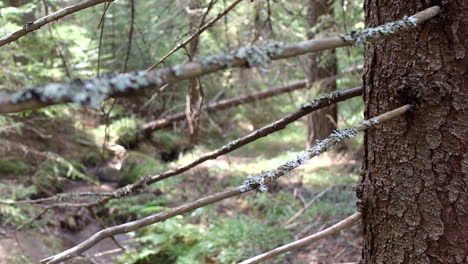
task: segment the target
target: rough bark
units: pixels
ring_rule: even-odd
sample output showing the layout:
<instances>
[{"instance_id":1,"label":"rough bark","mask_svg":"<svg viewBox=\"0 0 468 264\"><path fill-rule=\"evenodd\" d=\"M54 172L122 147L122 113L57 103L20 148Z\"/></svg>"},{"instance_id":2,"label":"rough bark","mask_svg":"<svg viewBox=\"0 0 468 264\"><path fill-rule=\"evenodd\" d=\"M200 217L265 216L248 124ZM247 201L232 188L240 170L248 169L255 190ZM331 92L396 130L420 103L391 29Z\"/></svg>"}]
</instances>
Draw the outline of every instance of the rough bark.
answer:
<instances>
[{"instance_id":1,"label":"rough bark","mask_svg":"<svg viewBox=\"0 0 468 264\"><path fill-rule=\"evenodd\" d=\"M323 139L336 129L337 111L337 105L332 105L332 106L322 109L309 115L307 123L308 127L307 145L310 146L317 140ZM309 69L308 78L310 83L312 83L316 80L329 77L335 75L337 70L335 50L318 53L310 54L309 57ZM309 0L308 5L308 10L307 21L309 28L312 28L318 24L321 16L327 15L331 15L331 5L332 1L326 0ZM336 82L330 82L319 86L321 92L326 93L336 90ZM315 36L309 33L308 39L311 39ZM322 61L323 57L327 57L326 61Z\"/></svg>"},{"instance_id":2,"label":"rough bark","mask_svg":"<svg viewBox=\"0 0 468 264\"><path fill-rule=\"evenodd\" d=\"M414 31L400 35L390 40L381 40L367 46L364 82L365 89L366 117L374 116L405 103L415 104L413 112L370 130L366 132L362 176L357 191L363 216L364 233L365 239L362 256L362 263L467 263L468 245L468 199L467 195L468 173L468 71L468 0L439 1L442 10L440 15L421 25ZM386 1L365 0L366 26L378 25L427 8L431 1L390 0Z\"/></svg>"}]
</instances>

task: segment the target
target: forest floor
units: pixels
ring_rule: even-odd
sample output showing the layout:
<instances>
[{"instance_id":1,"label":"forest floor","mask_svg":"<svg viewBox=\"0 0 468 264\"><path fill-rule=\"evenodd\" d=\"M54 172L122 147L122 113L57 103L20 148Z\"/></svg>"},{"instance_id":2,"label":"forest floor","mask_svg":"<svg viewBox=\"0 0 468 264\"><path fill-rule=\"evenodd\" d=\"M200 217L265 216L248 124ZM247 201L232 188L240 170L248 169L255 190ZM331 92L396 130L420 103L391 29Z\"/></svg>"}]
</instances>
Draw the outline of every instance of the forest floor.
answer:
<instances>
[{"instance_id":1,"label":"forest floor","mask_svg":"<svg viewBox=\"0 0 468 264\"><path fill-rule=\"evenodd\" d=\"M224 256L240 254L243 259L317 232L339 221L354 212L355 204L354 185L357 180L360 163L359 151L354 150L345 155L340 152L331 152L316 158L287 177L283 177L269 186L268 192L240 196L223 201L183 217L161 223L165 230L149 229L140 234L120 235L116 239L128 248L141 248L142 242L134 239L140 235L144 238L158 239L147 235L157 233L159 237L172 240L171 224L175 224L179 236L171 249L171 243L160 242L160 249L150 252L153 258L141 257L138 263L190 263L181 260L190 258L177 250L182 248L206 257L199 263L231 263L236 256ZM116 189L122 182L146 173L152 173L187 163L201 154L213 148L213 143L183 154L177 161L162 163L150 153L128 152L117 146L108 152L100 163L95 162L95 153L100 152L99 145L94 145L87 135L79 133L73 127L55 122L53 127L36 123L26 124L21 135L9 134L3 139L23 144L3 148L0 169L0 200L10 201L41 197L60 192L89 191L108 191ZM300 137L284 136L299 128L297 126L271 137L267 137L228 155L206 162L184 174L156 184L150 193L109 204L109 208L96 213L109 226L136 219L226 188L239 185L247 175L274 168L298 154L303 147ZM86 209L61 209L51 210L20 230L15 230L42 211L36 208L20 208L0 205L0 263L37 263L41 259L78 243L96 232L101 228ZM359 261L362 240L360 224L346 230L269 263L346 263ZM132 249L122 255L114 241L106 239L87 252L88 258L66 263L136 263L132 258ZM45 153L46 150L65 157L81 171L94 176L94 182L81 178L79 173L72 175L67 168L47 163L47 159L35 152ZM230 246L223 249L209 250L199 247L211 237L216 245L217 236L223 237ZM323 190L328 191L308 209L293 221L287 221ZM125 171L125 178L120 174L108 173L104 176L98 175L100 168L110 164ZM137 169L123 160L131 153L136 157ZM168 257L171 261L158 261L155 255ZM249 228L236 226L238 220ZM261 233L256 234L256 229L261 229ZM199 241L202 233L204 241ZM55 189L49 186L60 186Z\"/></svg>"}]
</instances>

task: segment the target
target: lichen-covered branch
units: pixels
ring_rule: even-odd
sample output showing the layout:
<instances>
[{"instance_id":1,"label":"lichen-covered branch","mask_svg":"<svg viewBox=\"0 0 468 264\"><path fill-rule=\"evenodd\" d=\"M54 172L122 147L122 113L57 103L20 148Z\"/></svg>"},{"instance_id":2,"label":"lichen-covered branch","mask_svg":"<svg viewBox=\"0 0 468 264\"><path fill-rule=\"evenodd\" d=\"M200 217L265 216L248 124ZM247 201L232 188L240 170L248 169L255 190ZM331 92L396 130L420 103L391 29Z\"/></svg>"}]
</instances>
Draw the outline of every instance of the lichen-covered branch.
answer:
<instances>
[{"instance_id":1,"label":"lichen-covered branch","mask_svg":"<svg viewBox=\"0 0 468 264\"><path fill-rule=\"evenodd\" d=\"M233 141L213 151L204 154L188 164L154 175L143 177L133 184L121 188L112 193L114 194L102 200L101 205L112 199L122 197L144 188L148 185L159 181L166 178L181 174L198 165L208 160L215 159L220 156L224 155L256 140L283 129L289 124L310 113L341 101L361 95L363 91L363 87L358 87L343 91L338 91L324 95L303 105L296 111L290 114L243 137Z\"/></svg>"},{"instance_id":2,"label":"lichen-covered branch","mask_svg":"<svg viewBox=\"0 0 468 264\"><path fill-rule=\"evenodd\" d=\"M41 260L41 263L54 264L64 261L80 254L93 246L105 238L119 234L130 232L149 225L163 221L169 218L189 212L201 207L254 190L266 191L266 185L284 175L288 175L294 169L308 161L313 157L322 153L343 140L355 136L358 132L363 131L375 125L399 116L403 114L410 109L411 105L406 105L363 122L357 126L343 130L336 131L326 139L317 142L315 146L282 165L276 169L249 176L245 182L240 186L223 191L182 205L144 218L123 224L101 230L89 238L77 245L63 252L45 259Z\"/></svg>"},{"instance_id":3,"label":"lichen-covered branch","mask_svg":"<svg viewBox=\"0 0 468 264\"><path fill-rule=\"evenodd\" d=\"M13 202L16 204L39 204L47 202L49 207L79 207L84 205L87 207L102 205L113 199L119 198L133 194L138 191L144 189L151 184L166 178L178 175L187 171L206 161L218 158L258 139L283 129L289 124L310 113L336 103L361 95L363 92L363 87L357 87L343 91L337 91L333 93L326 94L303 105L296 111L243 137L233 141L225 145L220 148L207 153L201 156L189 163L185 165L154 175L143 177L135 183L122 187L113 192L88 193L73 193L61 194L54 197L32 200L21 201ZM55 201L59 202L90 198L95 200L87 203L63 203L49 204Z\"/></svg>"},{"instance_id":4,"label":"lichen-covered branch","mask_svg":"<svg viewBox=\"0 0 468 264\"><path fill-rule=\"evenodd\" d=\"M439 6L434 6L402 20L411 22L394 22L395 26L378 27L377 30L367 29L361 32L314 40L309 40L290 45L274 42L262 47L246 46L235 50L196 59L188 63L149 72L144 71L119 75L109 75L98 78L83 81L79 80L65 83L54 83L39 87L29 88L13 94L0 94L0 113L10 113L28 110L48 105L72 102L86 105L95 106L107 98L133 94L143 89L149 88L160 87L168 83L172 83L197 77L229 68L242 66L266 68L271 61L280 59L293 57L313 52L353 45L362 41L371 42L413 28L441 12Z\"/></svg>"},{"instance_id":5,"label":"lichen-covered branch","mask_svg":"<svg viewBox=\"0 0 468 264\"><path fill-rule=\"evenodd\" d=\"M335 234L340 231L350 227L356 223L362 218L362 214L360 212L356 212L356 213L348 217L334 225L326 229L309 236L277 248L257 256L244 261L238 264L254 264L263 262L290 251L296 250L317 241Z\"/></svg>"},{"instance_id":6,"label":"lichen-covered branch","mask_svg":"<svg viewBox=\"0 0 468 264\"><path fill-rule=\"evenodd\" d=\"M19 30L1 38L0 41L0 47L10 43L38 29L47 24L57 20L71 14L82 10L102 3L115 1L113 0L86 0L79 3L65 8L50 14L37 20L26 23L23 28Z\"/></svg>"}]
</instances>

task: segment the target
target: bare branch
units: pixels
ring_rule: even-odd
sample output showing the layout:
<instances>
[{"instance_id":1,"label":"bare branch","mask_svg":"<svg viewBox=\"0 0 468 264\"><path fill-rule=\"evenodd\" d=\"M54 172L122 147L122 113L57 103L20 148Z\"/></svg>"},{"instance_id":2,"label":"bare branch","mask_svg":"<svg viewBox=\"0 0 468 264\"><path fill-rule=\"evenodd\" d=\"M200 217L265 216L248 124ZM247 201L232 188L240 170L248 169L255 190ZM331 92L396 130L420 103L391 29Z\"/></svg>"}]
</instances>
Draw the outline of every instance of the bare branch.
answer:
<instances>
[{"instance_id":1,"label":"bare branch","mask_svg":"<svg viewBox=\"0 0 468 264\"><path fill-rule=\"evenodd\" d=\"M333 93L326 94L321 97L301 106L299 110L288 115L243 137L233 141L225 145L220 148L207 153L199 157L190 163L165 172L160 173L156 175L143 177L134 183L121 188L112 193L112 195L102 200L99 204L101 205L106 203L112 199L128 195L143 188L148 185L159 181L166 178L178 175L208 160L215 159L220 156L224 155L256 140L283 129L289 124L310 113L338 102L361 95L363 91L362 87L358 87L343 91L337 91Z\"/></svg>"},{"instance_id":2,"label":"bare branch","mask_svg":"<svg viewBox=\"0 0 468 264\"><path fill-rule=\"evenodd\" d=\"M4 45L8 44L24 36L33 31L38 29L47 24L57 20L71 14L96 5L106 2L111 2L115 0L86 0L74 5L67 7L63 9L50 14L35 21L26 23L23 28L4 37L0 39L0 47Z\"/></svg>"},{"instance_id":3,"label":"bare branch","mask_svg":"<svg viewBox=\"0 0 468 264\"><path fill-rule=\"evenodd\" d=\"M220 13L214 18L198 29L194 34L190 35L187 39L180 43L165 55L157 62L153 65L146 70L150 71L154 69L165 60L179 49L184 47L194 39L215 23L220 19L226 15L238 5L242 0L235 0L232 4L221 13Z\"/></svg>"},{"instance_id":4,"label":"bare branch","mask_svg":"<svg viewBox=\"0 0 468 264\"><path fill-rule=\"evenodd\" d=\"M253 264L260 263L267 260L275 257L284 253L292 251L311 244L312 243L332 235L353 225L362 218L361 212L357 212L336 224L322 231L316 233L312 235L288 244L282 246L262 254L252 258L244 261L238 264Z\"/></svg>"},{"instance_id":5,"label":"bare branch","mask_svg":"<svg viewBox=\"0 0 468 264\"><path fill-rule=\"evenodd\" d=\"M345 139L353 137L359 132L367 129L379 123L396 117L401 115L410 109L411 105L407 105L365 121L354 127L332 133L328 138L317 142L315 146L302 153L293 159L285 163L276 169L249 176L245 182L240 186L226 190L168 210L134 221L104 229L100 231L76 246L54 256L41 260L40 263L54 264L64 261L80 254L105 238L119 234L130 232L149 225L163 221L169 218L189 212L201 207L235 196L254 190L266 191L266 185L284 175L288 175L293 170L306 162L312 158L326 151L333 146Z\"/></svg>"},{"instance_id":6,"label":"bare branch","mask_svg":"<svg viewBox=\"0 0 468 264\"><path fill-rule=\"evenodd\" d=\"M160 222L172 217L192 211L196 209L240 194L243 192L243 188L238 187L236 188L230 189L223 192L217 193L172 209L131 222L101 230L86 240L74 247L54 256L42 260L39 262L48 264L59 263L80 254L102 240L108 237L130 232L155 223Z\"/></svg>"},{"instance_id":7,"label":"bare branch","mask_svg":"<svg viewBox=\"0 0 468 264\"><path fill-rule=\"evenodd\" d=\"M113 199L129 195L139 190L143 189L148 185L169 177L181 174L208 160L214 159L231 152L258 139L283 129L289 124L312 112L338 102L346 100L361 95L363 91L363 87L358 87L343 91L337 91L333 93L326 94L301 106L298 110L290 114L243 137L233 141L225 145L220 148L207 153L187 164L155 175L143 177L133 184L122 187L114 192L100 193L75 193L61 194L55 197L45 198L37 200L30 200L14 202L16 204L30 204L54 201L61 201L86 197L106 197L99 201L91 203L81 203L77 204L69 203L54 204L48 206L59 207L93 206L102 205Z\"/></svg>"},{"instance_id":8,"label":"bare branch","mask_svg":"<svg viewBox=\"0 0 468 264\"><path fill-rule=\"evenodd\" d=\"M329 191L333 188L337 186L338 185L332 185L330 186L318 194L312 199L301 209L293 216L286 221L283 225L283 226L287 226L308 209L313 203L319 199Z\"/></svg>"},{"instance_id":9,"label":"bare branch","mask_svg":"<svg viewBox=\"0 0 468 264\"><path fill-rule=\"evenodd\" d=\"M236 50L197 59L192 62L149 72L144 71L131 73L107 75L100 78L96 78L83 81L79 80L63 83L53 83L40 87L29 88L19 92L10 94L0 94L0 113L10 113L33 109L49 105L73 102L83 105L96 106L109 97L127 96L148 88L158 88L168 83L174 83L184 80L199 77L203 75L223 70L228 68L245 66L265 68L273 60L281 59L298 56L303 54L352 45L364 41L369 42L385 38L391 35L413 28L439 13L441 8L434 6L410 17L375 28L368 29L358 32L320 39L303 41L295 44L287 45L280 43L272 43L263 47L246 46Z\"/></svg>"},{"instance_id":10,"label":"bare branch","mask_svg":"<svg viewBox=\"0 0 468 264\"><path fill-rule=\"evenodd\" d=\"M280 87L253 93L234 98L226 99L209 103L200 110L205 111L209 111L222 110L227 108L234 107L241 104L250 103L258 100L265 99L284 93L302 89L307 87L307 81L303 80L284 85ZM140 133L144 134L167 126L175 122L184 120L186 114L183 112L179 112L166 118L155 120L142 125L140 129ZM346 74L358 71L362 68L358 67L337 75L315 81L314 84L322 85L333 81L344 76Z\"/></svg>"}]
</instances>

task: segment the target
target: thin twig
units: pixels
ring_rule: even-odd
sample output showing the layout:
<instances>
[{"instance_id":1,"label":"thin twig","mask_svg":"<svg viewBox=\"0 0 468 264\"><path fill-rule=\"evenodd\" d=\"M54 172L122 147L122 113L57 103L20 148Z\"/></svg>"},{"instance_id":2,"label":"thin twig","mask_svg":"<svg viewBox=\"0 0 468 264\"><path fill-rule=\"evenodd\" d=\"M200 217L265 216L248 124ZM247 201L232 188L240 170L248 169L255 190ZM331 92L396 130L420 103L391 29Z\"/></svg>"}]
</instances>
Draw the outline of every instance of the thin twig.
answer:
<instances>
[{"instance_id":1,"label":"thin twig","mask_svg":"<svg viewBox=\"0 0 468 264\"><path fill-rule=\"evenodd\" d=\"M337 186L338 185L332 185L330 186L318 194L312 199L300 210L293 216L284 223L283 226L287 226L288 225L303 213L316 201L319 199L329 191L333 188Z\"/></svg>"},{"instance_id":2,"label":"thin twig","mask_svg":"<svg viewBox=\"0 0 468 264\"><path fill-rule=\"evenodd\" d=\"M47 24L57 20L73 13L102 3L115 1L113 0L87 0L71 6L70 6L34 21L26 23L23 28L4 37L0 39L0 47L4 45L8 44L26 35L31 32L36 30Z\"/></svg>"},{"instance_id":3,"label":"thin twig","mask_svg":"<svg viewBox=\"0 0 468 264\"><path fill-rule=\"evenodd\" d=\"M105 19L105 15L107 14L107 11L110 6L111 2L107 2L105 6L99 22L97 27L98 29L102 27Z\"/></svg>"},{"instance_id":4,"label":"thin twig","mask_svg":"<svg viewBox=\"0 0 468 264\"><path fill-rule=\"evenodd\" d=\"M282 176L287 175L293 170L302 165L314 157L323 153L333 146L346 139L356 136L357 132L361 132L375 125L399 116L407 112L412 106L406 105L365 121L354 127L332 133L328 138L317 142L315 146L275 169L254 175L250 175L242 185L237 187L228 189L182 205L141 219L129 222L102 230L75 246L56 255L47 258L40 261L40 263L54 264L64 261L80 254L93 246L105 238L119 234L126 233L160 222L175 216L180 215L222 200L255 190L265 191L268 184ZM354 215L355 218L360 217L360 213L359 216Z\"/></svg>"},{"instance_id":5,"label":"thin twig","mask_svg":"<svg viewBox=\"0 0 468 264\"><path fill-rule=\"evenodd\" d=\"M244 261L238 264L254 264L262 262L280 255L300 248L311 244L312 243L332 235L353 225L362 218L361 212L357 212L336 224L322 231L316 233L312 235L288 244L282 246L262 254Z\"/></svg>"},{"instance_id":6,"label":"thin twig","mask_svg":"<svg viewBox=\"0 0 468 264\"><path fill-rule=\"evenodd\" d=\"M130 2L131 15L130 28L128 36L128 43L126 55L124 65L123 72L126 72L131 51L133 36L134 27L135 19L135 0L129 0Z\"/></svg>"},{"instance_id":7,"label":"thin twig","mask_svg":"<svg viewBox=\"0 0 468 264\"><path fill-rule=\"evenodd\" d=\"M24 223L17 228L16 231L19 231L24 228L24 227L29 225L36 221L41 217L47 212L49 208L46 208L44 209L37 215L29 221L25 223Z\"/></svg>"},{"instance_id":8,"label":"thin twig","mask_svg":"<svg viewBox=\"0 0 468 264\"><path fill-rule=\"evenodd\" d=\"M88 207L88 211L89 211L91 215L101 227L102 228L104 229L107 228L107 227L100 217L98 217L98 216L93 209L93 208ZM113 241L120 249L125 250L125 248L119 243L115 237L116 236L111 236L111 238Z\"/></svg>"},{"instance_id":9,"label":"thin twig","mask_svg":"<svg viewBox=\"0 0 468 264\"><path fill-rule=\"evenodd\" d=\"M234 98L226 99L209 103L202 108L201 111L209 112L210 111L221 110L239 105L253 102L258 100L265 99L287 92L289 92L308 87L307 80L303 80L284 85L273 89L261 91L249 94ZM143 124L140 128L140 133L144 134L170 125L171 123L184 120L186 113L184 112L180 112L169 116ZM320 85L337 80L347 74L361 70L362 69L357 67L337 75L317 80L314 84Z\"/></svg>"},{"instance_id":10,"label":"thin twig","mask_svg":"<svg viewBox=\"0 0 468 264\"><path fill-rule=\"evenodd\" d=\"M101 76L100 75L101 65L101 58L103 46L102 48L103 37L105 28L105 16L109 6L110 6L110 2L104 6L103 13L101 17L101 19L99 23L98 28L100 28L100 33L99 38L98 49L97 68L97 77Z\"/></svg>"},{"instance_id":11,"label":"thin twig","mask_svg":"<svg viewBox=\"0 0 468 264\"><path fill-rule=\"evenodd\" d=\"M193 34L188 37L187 39L180 43L165 55L157 62L147 69L147 71L150 71L154 69L161 63L167 59L170 56L181 48L185 47L187 44L191 42L194 38L198 36L215 23L220 19L223 17L236 7L239 3L243 1L244 0L235 0L230 6L221 13L219 14L213 19L208 22Z\"/></svg>"}]
</instances>

